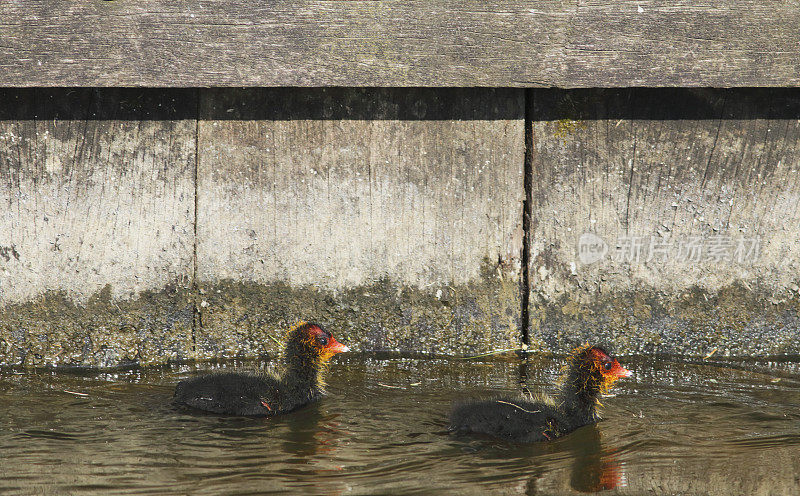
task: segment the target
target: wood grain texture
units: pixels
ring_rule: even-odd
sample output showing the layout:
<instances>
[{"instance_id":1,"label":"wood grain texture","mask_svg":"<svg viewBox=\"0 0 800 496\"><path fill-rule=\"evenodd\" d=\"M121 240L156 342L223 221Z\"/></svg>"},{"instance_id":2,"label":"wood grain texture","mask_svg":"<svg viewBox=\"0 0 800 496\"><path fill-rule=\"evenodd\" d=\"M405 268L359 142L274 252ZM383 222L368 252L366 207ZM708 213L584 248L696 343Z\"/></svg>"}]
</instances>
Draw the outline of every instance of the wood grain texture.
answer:
<instances>
[{"instance_id":1,"label":"wood grain texture","mask_svg":"<svg viewBox=\"0 0 800 496\"><path fill-rule=\"evenodd\" d=\"M185 357L191 350L191 303L180 290L190 285L193 273L194 217L195 121L184 119L183 105L187 95L196 103L196 91L88 90L0 91L0 222L0 349L0 357L17 356L9 363L75 363L111 365L138 357L143 363L180 348Z\"/></svg>"},{"instance_id":2,"label":"wood grain texture","mask_svg":"<svg viewBox=\"0 0 800 496\"><path fill-rule=\"evenodd\" d=\"M629 351L701 352L705 348L741 354L796 352L800 345L796 329L800 298L797 285L800 272L800 112L800 93L796 90L639 90L534 91L534 181L531 238L531 285L533 325L542 339L554 346L567 335L603 337ZM608 251L601 259L584 261L579 252L584 232L603 239ZM736 249L752 247L758 243L752 257Z\"/></svg>"},{"instance_id":3,"label":"wood grain texture","mask_svg":"<svg viewBox=\"0 0 800 496\"><path fill-rule=\"evenodd\" d=\"M357 86L625 87L630 86L797 86L800 82L800 4L795 0L723 0L697 1L630 0L569 2L556 0L532 3L523 1L445 0L432 2L418 0L330 1L247 0L239 2L142 0L90 1L29 0L0 2L0 86Z\"/></svg>"},{"instance_id":4,"label":"wood grain texture","mask_svg":"<svg viewBox=\"0 0 800 496\"><path fill-rule=\"evenodd\" d=\"M10 364L74 363L110 366L130 360L153 364L174 358L252 356L275 350L274 338L296 319L319 319L357 349L470 353L517 346L520 335L524 91L516 89L221 89L13 89L0 91L0 245L0 362ZM580 338L603 339L624 351L651 352L767 354L800 351L800 251L800 97L797 89L661 89L623 90L527 90L533 136L530 247L530 335L543 348L560 351ZM720 236L760 240L756 259L679 258L677 243ZM673 243L671 258L614 259L625 236ZM578 239L585 231L604 238L610 252L601 260L586 263L578 257Z\"/></svg>"},{"instance_id":5,"label":"wood grain texture","mask_svg":"<svg viewBox=\"0 0 800 496\"><path fill-rule=\"evenodd\" d=\"M335 90L208 90L203 93L199 139L200 165L198 176L198 281L212 286L228 280L326 292L333 298L325 306L308 294L295 298L309 303L303 307L275 295L275 303L245 304L251 317L265 314L276 328L280 320L331 315L331 324L349 328L351 342L362 344L361 349L393 349L460 352L516 345L518 341L519 293L518 273L521 239L523 95L521 90ZM230 335L242 330L230 324L242 315L226 315L222 310L241 299L234 292L203 310L204 329L214 316L223 316L211 328L230 328ZM355 315L332 315L344 305L359 308ZM433 308L437 319L418 323L418 317ZM262 292L271 295L274 288L265 287Z\"/></svg>"}]
</instances>

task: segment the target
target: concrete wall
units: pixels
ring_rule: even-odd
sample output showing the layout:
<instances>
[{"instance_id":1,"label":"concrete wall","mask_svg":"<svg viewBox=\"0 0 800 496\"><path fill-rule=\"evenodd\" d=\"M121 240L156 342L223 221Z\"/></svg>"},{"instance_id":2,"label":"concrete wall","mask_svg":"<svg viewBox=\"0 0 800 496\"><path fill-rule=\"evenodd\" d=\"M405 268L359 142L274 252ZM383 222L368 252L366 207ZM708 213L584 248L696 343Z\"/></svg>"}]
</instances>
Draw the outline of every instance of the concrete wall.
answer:
<instances>
[{"instance_id":1,"label":"concrete wall","mask_svg":"<svg viewBox=\"0 0 800 496\"><path fill-rule=\"evenodd\" d=\"M133 360L156 362L179 356L189 356L192 348L193 300L190 289L193 275L194 228L195 122L181 110L187 92L176 91L7 90L0 92L0 245L6 251L0 257L0 363L34 365L63 363L110 365Z\"/></svg>"},{"instance_id":2,"label":"concrete wall","mask_svg":"<svg viewBox=\"0 0 800 496\"><path fill-rule=\"evenodd\" d=\"M197 333L197 356L210 357L255 345L269 328L284 327L299 317L325 320L358 349L464 353L518 346L520 324L520 259L522 239L524 96L521 90L214 90L203 94L199 125L197 280L202 292L202 332Z\"/></svg>"},{"instance_id":3,"label":"concrete wall","mask_svg":"<svg viewBox=\"0 0 800 496\"><path fill-rule=\"evenodd\" d=\"M530 230L531 328L533 343L546 348L561 348L566 337L614 342L619 349L629 352L753 355L795 353L800 349L800 287L800 94L789 90L637 90L536 91L530 102L533 116L532 191L532 226Z\"/></svg>"},{"instance_id":4,"label":"concrete wall","mask_svg":"<svg viewBox=\"0 0 800 496\"><path fill-rule=\"evenodd\" d=\"M285 327L300 318L321 320L356 349L468 354L517 347L526 338L534 349L561 351L584 339L601 340L623 351L745 355L800 352L798 333L800 238L800 94L795 90L237 89L134 90L106 89L0 89L0 287L0 364L74 364L107 366L130 362L152 364L177 359L251 356L272 352Z\"/></svg>"}]
</instances>

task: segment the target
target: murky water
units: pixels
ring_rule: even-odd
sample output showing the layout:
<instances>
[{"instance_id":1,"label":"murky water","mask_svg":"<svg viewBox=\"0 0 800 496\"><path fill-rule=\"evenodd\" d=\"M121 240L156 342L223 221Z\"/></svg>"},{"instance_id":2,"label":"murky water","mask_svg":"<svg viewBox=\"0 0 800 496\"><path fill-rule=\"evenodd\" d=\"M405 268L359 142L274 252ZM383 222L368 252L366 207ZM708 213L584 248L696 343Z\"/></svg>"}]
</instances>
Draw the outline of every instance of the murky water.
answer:
<instances>
[{"instance_id":1,"label":"murky water","mask_svg":"<svg viewBox=\"0 0 800 496\"><path fill-rule=\"evenodd\" d=\"M329 397L315 405L277 419L228 418L177 411L169 403L175 382L211 365L103 373L28 372L0 370L0 494L251 494L276 493L307 494L566 494L605 491L609 494L800 494L800 361L707 363L694 364L648 358L623 360L635 373L633 380L621 381L616 396L604 400L605 420L554 442L523 446L446 434L446 417L452 400L462 397L519 390L522 375L533 390L553 382L563 361L559 359L532 359L525 365L516 359L475 361L376 357L353 355L336 357L329 372Z\"/></svg>"}]
</instances>

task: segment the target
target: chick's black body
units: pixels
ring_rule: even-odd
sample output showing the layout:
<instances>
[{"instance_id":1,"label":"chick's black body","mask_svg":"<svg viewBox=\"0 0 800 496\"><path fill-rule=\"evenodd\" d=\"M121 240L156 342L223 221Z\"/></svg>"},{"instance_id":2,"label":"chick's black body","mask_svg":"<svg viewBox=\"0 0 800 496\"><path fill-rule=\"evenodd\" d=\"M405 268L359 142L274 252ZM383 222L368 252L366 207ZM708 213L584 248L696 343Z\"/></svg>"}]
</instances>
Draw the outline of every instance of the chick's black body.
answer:
<instances>
[{"instance_id":1,"label":"chick's black body","mask_svg":"<svg viewBox=\"0 0 800 496\"><path fill-rule=\"evenodd\" d=\"M328 358L335 353L348 350L317 324L304 324L290 331L284 353L285 369L283 375L278 377L265 374L232 372L207 374L181 381L176 387L173 400L175 404L218 414L246 416L268 416L289 412L318 399L325 395L321 374Z\"/></svg>"},{"instance_id":2,"label":"chick's black body","mask_svg":"<svg viewBox=\"0 0 800 496\"><path fill-rule=\"evenodd\" d=\"M518 398L501 398L464 403L455 407L451 415L451 430L481 434L521 443L529 443L550 440L596 421L595 412L570 412L551 404L532 401L520 397Z\"/></svg>"},{"instance_id":3,"label":"chick's black body","mask_svg":"<svg viewBox=\"0 0 800 496\"><path fill-rule=\"evenodd\" d=\"M180 382L176 388L174 398L175 403L214 413L244 416L267 416L291 411L322 397L325 393L321 386L313 381L299 381L294 378L294 384L266 375L251 373L238 373L232 372L203 375Z\"/></svg>"},{"instance_id":4,"label":"chick's black body","mask_svg":"<svg viewBox=\"0 0 800 496\"><path fill-rule=\"evenodd\" d=\"M551 440L573 431L579 427L597 422L599 418L596 408L598 396L618 377L627 377L631 373L622 367L601 348L585 347L575 351L559 394L554 400L544 398L538 401L523 397L511 397L469 401L455 406L451 412L450 427L451 431L481 434L516 442L527 443Z\"/></svg>"}]
</instances>

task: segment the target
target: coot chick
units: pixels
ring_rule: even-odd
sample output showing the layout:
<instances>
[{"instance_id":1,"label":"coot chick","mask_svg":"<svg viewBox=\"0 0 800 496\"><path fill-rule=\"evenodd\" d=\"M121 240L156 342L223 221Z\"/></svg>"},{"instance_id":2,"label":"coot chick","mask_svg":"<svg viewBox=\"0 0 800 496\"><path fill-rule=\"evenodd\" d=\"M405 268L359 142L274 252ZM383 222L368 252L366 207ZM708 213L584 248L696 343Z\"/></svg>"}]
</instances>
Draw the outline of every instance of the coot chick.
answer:
<instances>
[{"instance_id":1,"label":"coot chick","mask_svg":"<svg viewBox=\"0 0 800 496\"><path fill-rule=\"evenodd\" d=\"M335 340L320 324L301 322L290 330L287 336L283 355L284 371L280 377L266 374L233 372L207 374L181 381L175 389L174 398L175 404L218 414L245 416L269 416L289 412L320 398L325 395L323 373L330 358L336 353L348 351L348 347Z\"/></svg>"},{"instance_id":2,"label":"coot chick","mask_svg":"<svg viewBox=\"0 0 800 496\"><path fill-rule=\"evenodd\" d=\"M515 442L526 443L551 440L562 436L582 426L597 422L600 418L596 409L600 395L606 393L617 379L632 376L631 372L622 367L618 361L601 347L585 345L576 349L570 354L568 366L559 394L554 400L544 396L534 401L522 397L485 400L473 400L455 406L451 414L450 431L483 434Z\"/></svg>"}]
</instances>

